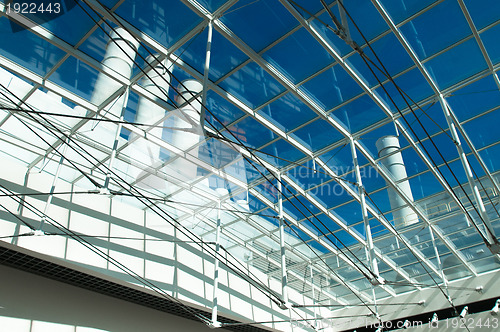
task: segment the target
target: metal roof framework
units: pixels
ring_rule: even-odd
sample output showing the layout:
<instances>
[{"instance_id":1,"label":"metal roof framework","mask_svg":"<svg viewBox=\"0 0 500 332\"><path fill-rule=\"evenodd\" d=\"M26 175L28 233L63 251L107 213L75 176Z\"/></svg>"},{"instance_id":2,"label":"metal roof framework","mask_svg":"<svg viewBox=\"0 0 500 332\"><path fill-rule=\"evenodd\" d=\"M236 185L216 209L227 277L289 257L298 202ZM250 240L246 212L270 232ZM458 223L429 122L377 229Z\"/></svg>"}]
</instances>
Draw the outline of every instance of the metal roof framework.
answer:
<instances>
[{"instance_id":1,"label":"metal roof framework","mask_svg":"<svg viewBox=\"0 0 500 332\"><path fill-rule=\"evenodd\" d=\"M270 173L277 175L300 197L304 199L321 215L328 217L336 226L335 231L363 261L367 242L365 236L356 227L360 222L351 223L338 216L336 209L351 202L361 203L361 192L347 179L352 170L339 175L325 160L328 154L352 143L366 161L363 167L372 167L386 183L395 190L419 217L420 222L403 230L391 225L389 208L382 215L372 203L366 206L372 220L388 231L375 238L375 254L384 267L380 274L396 276L407 283L403 288L388 284L377 287L377 297L388 297L422 287L422 274L415 273L411 266L422 263L445 286L449 281L435 257L423 253L422 244L410 237L419 229L425 226L435 235L440 247L456 259L460 268L468 275L478 276L478 264L465 255L467 248L484 245L476 239L464 246L457 246L453 230L441 228L440 219L430 217L423 207L406 196L391 175L361 140L368 134L393 124L407 143L401 151L412 150L426 166L425 170L414 175L429 173L435 178L448 198L460 208L456 216L472 210L472 206L462 205L456 189L448 186L439 169L443 169L443 164L435 165L401 118L380 96L378 85L371 85L348 60L356 52L352 51L343 54L318 29L316 18L323 15L325 10L321 9L308 19L291 1L280 0L281 7L297 20L297 25L261 50L255 50L223 22L222 16L233 9L237 1L225 1L214 12L196 0L182 0L183 4L203 19L168 48L118 15L113 15L126 0L118 2L109 10L97 0L85 0L86 5L100 13L107 20L124 27L162 57L168 57L187 75L202 81L205 75L189 63L189 59L178 58L180 48L189 47L189 42L210 24L228 41L248 58L214 81L208 78L206 87L240 110L244 115L229 124L228 128L243 123L246 118L252 118L276 137L256 149L260 151L282 139L305 156L281 166L240 148L241 155L264 164ZM401 30L402 26L451 1L435 1L397 24L391 16L391 8L384 6L383 1L372 0L371 4L387 25L387 29L370 40L371 44L388 35L395 36L414 64L393 76L397 79L416 68L434 92L417 103L423 107L437 101L448 106L454 122L469 149L466 156L476 161L483 171L482 181L488 181L494 195L498 195L498 185L495 180L496 170L488 166L480 153L499 143L480 146L470 138L465 125L496 111L497 107L487 109L475 117L460 120L448 99L465 87L489 77L500 87L497 71L500 65L491 58L481 36L498 25L500 20L478 29L464 0L456 0L470 29L470 34L422 60ZM330 238L318 233L307 224L307 219L284 211L285 220L309 237L309 243L317 243L328 252L320 254L324 260L306 255L300 241L287 242L286 250L300 262L289 265L289 274L298 280L298 284L306 285L322 292L327 299L343 304L355 304L356 300L351 295L340 298L333 284L326 288L320 284L314 284L305 277L305 268L311 264L315 273L332 278L338 287L342 288L342 271L356 271L345 283L366 301L374 301L370 283L359 272L363 270L343 245L335 246ZM66 53L45 75L36 74L2 53L0 65L33 84L33 88L19 99L26 101L41 87L110 120L118 120L111 115L102 113L125 89L150 99L169 110L174 109L172 105L156 101L151 94L138 84L143 75L139 72L129 80L119 76L110 77L124 86L99 105L94 105L88 100L52 82L51 77L69 57L74 57L98 71L102 72L101 63L78 48L99 28L95 25L73 46L48 29L36 25L29 31ZM178 188L165 199L188 192L204 198L207 202L195 209L179 207L185 214L178 217L179 221L209 212L219 200L194 185L215 175L226 179L237 187L233 195L246 191L263 205L253 213L274 211L278 214L278 207L257 188L266 182L261 176L247 184L216 167L174 147L160 138L148 134L148 129L139 128L131 124L122 124L124 128L177 155L158 166L156 172L178 158L186 158L208 172L190 185L169 179ZM306 30L332 58L332 63L299 82L294 82L287 71L265 59L264 54L300 30ZM476 42L487 66L445 88L441 88L426 67L426 63L470 41ZM225 89L221 83L249 64L254 63L282 86L283 90L262 104L253 107ZM325 108L301 88L305 83L319 76L333 66L340 66L362 90L360 94L330 109ZM252 217L241 213L232 213L233 221L223 225L223 234L235 244L229 250L242 246L252 252L275 268L269 270L269 275L278 277L279 260L272 257L273 251L265 254L252 245L260 239L269 239L279 245L278 227L271 230L260 227ZM317 187L307 188L287 174L298 165L311 162L323 171L351 197L349 201L334 205L326 205L311 192L325 184L318 182ZM386 116L353 133L331 115L337 110L366 94ZM310 110L315 113L315 117L290 130L284 130L276 120L264 115L262 110L285 95L293 95ZM319 119L326 121L332 130L340 133L342 138L320 149L312 149L294 134ZM47 158L55 159L52 148L40 149L36 143L23 141L22 137L1 138L16 144L30 146L37 157L25 161L30 168L39 167ZM95 148L103 153L102 164L108 163L113 149L78 135L80 130L89 120L84 119L69 129L79 141ZM405 264L397 263L394 255L401 249L388 250L377 246L384 244L381 240L401 242L412 258ZM246 223L261 233L249 239L241 238L228 228ZM8 19L25 26L33 26L29 19L19 14L11 14ZM203 238L212 236L215 231L215 221L207 219L203 221L209 229L199 234ZM340 259L336 275L324 263L333 257ZM120 152L134 141L130 140L117 150L117 158L131 163L130 157ZM84 177L78 176L68 181L78 184ZM6 113L0 124L4 125L12 115ZM493 229L498 229L498 218L492 217ZM222 198L230 208L231 194ZM408 117L412 111L405 107L401 113ZM447 160L451 164L459 159L455 157ZM54 143L55 149L62 144L60 140ZM428 142L430 138L424 137L420 142ZM0 3L0 9L5 13L5 6ZM437 132L430 136L436 138L441 134ZM334 1L329 7L339 7ZM383 191L385 186L370 194ZM244 6L235 10L245 11Z\"/></svg>"}]
</instances>

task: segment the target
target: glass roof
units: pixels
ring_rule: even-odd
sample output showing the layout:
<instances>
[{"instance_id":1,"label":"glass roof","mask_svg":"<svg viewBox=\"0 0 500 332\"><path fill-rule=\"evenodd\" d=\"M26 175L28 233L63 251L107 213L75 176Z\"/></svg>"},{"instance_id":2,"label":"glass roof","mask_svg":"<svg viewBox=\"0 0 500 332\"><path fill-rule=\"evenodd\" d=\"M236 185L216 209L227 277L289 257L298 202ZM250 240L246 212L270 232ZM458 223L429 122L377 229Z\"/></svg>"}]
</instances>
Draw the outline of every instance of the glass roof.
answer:
<instances>
[{"instance_id":1,"label":"glass roof","mask_svg":"<svg viewBox=\"0 0 500 332\"><path fill-rule=\"evenodd\" d=\"M7 13L5 2L1 1L0 32L0 155L85 190L110 189L113 200L152 212L163 209L173 214L178 223L205 241L215 241L217 202L222 202L223 246L239 259L272 278L280 281L280 199L285 227L289 287L302 294L317 301L358 305L365 299L394 297L424 287L445 286L451 281L499 269L493 254L499 229L500 137L496 128L500 120L500 46L500 3L495 0L376 0L328 1L328 10L318 1L149 0L99 1L82 0L63 15ZM373 286L370 275L377 272L387 283ZM185 79L196 80L197 88L184 87ZM312 284L305 276L312 265ZM147 202L152 196L158 203Z\"/></svg>"}]
</instances>

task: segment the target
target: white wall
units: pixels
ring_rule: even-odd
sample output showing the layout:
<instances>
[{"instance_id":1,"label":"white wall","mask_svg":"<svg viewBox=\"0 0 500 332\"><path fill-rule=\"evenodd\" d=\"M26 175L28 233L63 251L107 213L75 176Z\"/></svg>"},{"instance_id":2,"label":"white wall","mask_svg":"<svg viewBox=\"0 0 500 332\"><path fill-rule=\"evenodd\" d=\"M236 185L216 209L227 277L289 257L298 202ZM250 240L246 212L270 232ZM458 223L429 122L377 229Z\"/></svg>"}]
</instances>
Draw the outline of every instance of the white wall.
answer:
<instances>
[{"instance_id":1,"label":"white wall","mask_svg":"<svg viewBox=\"0 0 500 332\"><path fill-rule=\"evenodd\" d=\"M5 266L0 265L0 274L3 278L0 287L0 332L95 332L99 331L134 332L144 331L153 332L179 331L188 332L207 331L211 329L202 323L183 318L94 292ZM218 331L228 331L223 328Z\"/></svg>"},{"instance_id":2,"label":"white wall","mask_svg":"<svg viewBox=\"0 0 500 332\"><path fill-rule=\"evenodd\" d=\"M102 237L86 239L91 243L141 277L146 279L173 296L198 305L211 312L213 291L214 259L195 244L178 242L187 239L164 220L153 213L121 202L119 198L111 198L105 195L87 194L55 195L47 214L52 218L64 226L80 234L88 234ZM267 323L268 327L284 331L292 331L289 318L312 318L312 310L298 314L277 308L264 294L221 264L219 275L219 312L239 320L244 319L251 321L279 321L283 323ZM138 284L138 282L109 262L106 258L100 257L78 242L66 236L26 236L24 237L4 238L3 241L40 253L59 258L113 278ZM0 165L0 184L17 192L49 192L53 176L46 173L33 172L26 175L27 168L5 158ZM29 228L21 224L10 212L0 210L0 234L5 235L23 234L29 232ZM27 205L21 207L9 197L0 197L0 203L11 212L19 214L22 219L38 229L41 219L30 211ZM251 271L265 284L280 294L282 285L276 280L269 280L265 274L250 266ZM43 211L47 196L26 197L26 201ZM82 191L61 180L57 184L55 192ZM309 299L290 289L289 298L300 304ZM50 232L62 233L47 222L43 230ZM131 237L139 240L107 238L108 237ZM295 326L294 332L302 330ZM238 265L244 270L244 265Z\"/></svg>"}]
</instances>

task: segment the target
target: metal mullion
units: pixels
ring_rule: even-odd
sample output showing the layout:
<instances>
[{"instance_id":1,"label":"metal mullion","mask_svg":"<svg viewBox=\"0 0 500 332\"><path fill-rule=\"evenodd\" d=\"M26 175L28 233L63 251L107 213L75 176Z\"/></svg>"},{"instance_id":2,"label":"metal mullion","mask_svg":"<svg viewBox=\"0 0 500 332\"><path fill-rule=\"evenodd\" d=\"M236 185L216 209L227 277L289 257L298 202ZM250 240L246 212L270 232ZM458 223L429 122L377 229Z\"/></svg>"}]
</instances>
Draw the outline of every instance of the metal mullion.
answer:
<instances>
[{"instance_id":1,"label":"metal mullion","mask_svg":"<svg viewBox=\"0 0 500 332\"><path fill-rule=\"evenodd\" d=\"M10 20L11 19L24 26L28 26L32 25L29 30L41 38L70 55L74 56L93 68L99 71L101 70L101 63L81 51L77 50L73 46L56 36L52 32L37 24L34 24L32 21L21 15L14 12L6 17ZM121 84L129 85L131 81L120 75L112 75L106 74L112 79ZM0 16L6 16L2 13L5 12L5 5L0 2Z\"/></svg>"},{"instance_id":2,"label":"metal mullion","mask_svg":"<svg viewBox=\"0 0 500 332\"><path fill-rule=\"evenodd\" d=\"M337 296L324 291L322 288L307 280L306 280L300 275L292 270L289 270L288 273L294 277L302 281L306 284L316 289L322 294L332 300L342 305L348 305L348 303L337 297ZM239 241L242 242L238 244L248 249L262 258L266 260L275 266L275 267L279 272L280 263L262 253L258 250L252 247L245 242L244 243L240 238ZM323 269L321 272L327 276L331 273ZM226 236L230 237L230 234L225 233ZM269 276L273 275L275 273L270 273ZM318 266L314 266L319 270Z\"/></svg>"},{"instance_id":3,"label":"metal mullion","mask_svg":"<svg viewBox=\"0 0 500 332\"><path fill-rule=\"evenodd\" d=\"M376 259L374 251L374 247L368 213L366 206L365 191L363 184L359 166L358 161L356 149L354 144L354 140L352 140L350 145L351 147L351 152L354 165L357 182L358 190L360 197L360 202L362 215L365 228L365 238L367 242L367 248L368 258L370 262L371 267L375 274L375 278L379 278L380 276ZM376 281L380 282L379 280Z\"/></svg>"},{"instance_id":4,"label":"metal mullion","mask_svg":"<svg viewBox=\"0 0 500 332\"><path fill-rule=\"evenodd\" d=\"M16 136L6 132L0 130L0 140L8 143L20 148L28 151L37 155L44 156L45 152L45 150L44 149L39 147ZM3 137L1 136L7 136L5 137L1 138ZM38 150L40 151L35 151Z\"/></svg>"},{"instance_id":5,"label":"metal mullion","mask_svg":"<svg viewBox=\"0 0 500 332\"><path fill-rule=\"evenodd\" d=\"M264 69L274 78L284 86L297 97L319 115L320 115L335 128L349 138L350 135L344 128L340 126L332 119L325 114L323 110L310 99L311 98L301 91L281 72L265 60L249 47L245 44L236 36L220 21L215 21L215 26L223 35ZM292 139L285 135L289 140ZM257 117L258 113L253 116Z\"/></svg>"},{"instance_id":6,"label":"metal mullion","mask_svg":"<svg viewBox=\"0 0 500 332\"><path fill-rule=\"evenodd\" d=\"M392 114L378 98L368 88L362 80L357 77L357 76L347 64L342 63L344 68L362 87L366 92L370 92L372 98L384 111L389 117L393 118ZM330 53L336 57L338 56L335 50L331 49L327 42L322 41L322 37L315 31L315 29L309 26L306 26L313 35L318 41L322 42L322 44ZM398 193L415 212L424 220L430 225L429 221L425 217L414 204L412 204L404 194L395 186ZM294 16L303 24L303 20L301 20L301 16L297 13L293 7L291 9L289 4L284 2L284 0L281 0L282 4L285 5ZM472 269L467 263L465 259L461 257L459 253L451 247L452 251L459 260L474 273L471 269ZM398 120L395 120L396 125L399 125L400 129L402 127L405 138L414 144L413 140L405 130ZM448 245L450 245L442 235L438 233L439 238ZM434 174L441 180L441 177L436 173ZM447 187L442 181L440 181L445 188L446 189ZM428 262L429 268L434 266ZM419 148L416 153L421 152ZM432 171L433 169L431 166L430 168ZM368 154L364 156L368 157ZM432 81L429 82L431 85ZM433 270L436 272L434 267ZM369 159L371 159L371 155ZM422 156L422 158L426 156ZM374 162L374 166L376 165Z\"/></svg>"},{"instance_id":7,"label":"metal mullion","mask_svg":"<svg viewBox=\"0 0 500 332\"><path fill-rule=\"evenodd\" d=\"M49 81L45 81L43 77L30 71L16 63L0 55L0 65L8 70L21 77L35 84L35 85L42 86L53 92L62 96L74 103L79 105L95 113L100 110L98 107L91 103L87 100L63 88L56 84ZM33 87L33 92L38 88Z\"/></svg>"},{"instance_id":8,"label":"metal mullion","mask_svg":"<svg viewBox=\"0 0 500 332\"><path fill-rule=\"evenodd\" d=\"M25 102L42 86L40 84L34 83L34 85L22 98L21 97L19 102L15 104L17 107L21 107L24 103ZM0 127L2 127L5 122L12 116L12 113L10 112L6 112L8 113L5 117L5 118L0 121Z\"/></svg>"},{"instance_id":9,"label":"metal mullion","mask_svg":"<svg viewBox=\"0 0 500 332\"><path fill-rule=\"evenodd\" d=\"M367 210L383 225L395 236L397 237L398 235L397 231L392 227L385 217L381 217L374 208L367 204ZM431 269L435 270L433 264L425 259L423 255L407 241L404 241L406 246L425 262ZM360 202L359 194L355 193L352 188L346 185L344 181L339 181L338 183L343 186L346 191L359 202ZM356 140L355 144L358 150L364 154L368 153ZM368 160L376 170L381 169L372 158L368 158ZM335 178L335 173L332 171L325 168L327 171L332 173ZM398 188L397 190L400 195L404 195ZM364 245L364 241L358 241L361 243ZM379 258L383 259L383 254ZM387 175L388 174L384 174L386 179ZM392 184L397 187L391 180ZM324 167L320 163L320 166ZM384 177L384 175L382 173L381 175Z\"/></svg>"},{"instance_id":10,"label":"metal mullion","mask_svg":"<svg viewBox=\"0 0 500 332\"><path fill-rule=\"evenodd\" d=\"M350 266L357 270L353 263L343 254L319 237L306 227L302 224L298 224L295 219L294 219L286 213L283 213L284 218L290 222L294 226L304 233L313 240L319 243L333 254L337 256L344 261ZM277 211L277 209L272 202L268 201L268 200L253 189L250 189L251 193L258 198L265 204L267 205L275 211ZM367 294L361 293L363 298L366 300L370 300L371 299ZM336 280L340 283L344 282L337 277L330 274L330 276ZM358 289L351 285L348 286L355 290Z\"/></svg>"},{"instance_id":11,"label":"metal mullion","mask_svg":"<svg viewBox=\"0 0 500 332\"><path fill-rule=\"evenodd\" d=\"M458 0L461 9L467 21L477 43L486 62L489 68L497 86L500 90L500 81L496 73L493 68L493 64L480 37L476 27L465 4L462 0Z\"/></svg>"},{"instance_id":12,"label":"metal mullion","mask_svg":"<svg viewBox=\"0 0 500 332\"><path fill-rule=\"evenodd\" d=\"M433 229L434 232L438 237L448 248L462 263L462 264L468 268L471 273L478 275L474 268L469 265L463 255L457 251L455 245L449 241L441 231L434 226L416 205L412 202L407 197L394 182L387 172L378 165L372 157L368 155L363 146L356 141L355 143L359 151L365 151L365 156L367 156L369 161L377 170L379 174L381 174L385 181L391 185L405 202L418 216L423 222ZM405 244L416 254L417 254L422 261L425 262L428 267L431 268L436 275L440 276L439 272L434 265L430 262L421 254L419 250L405 240ZM369 206L370 211L374 216L377 213ZM452 188L445 187L449 190ZM399 233L395 231L397 235Z\"/></svg>"},{"instance_id":13,"label":"metal mullion","mask_svg":"<svg viewBox=\"0 0 500 332\"><path fill-rule=\"evenodd\" d=\"M440 100L452 135L465 173L467 177L470 189L475 199L478 211L484 225L486 233L486 237L490 245L494 246L498 244L494 230L491 224L489 216L486 210L475 179L469 162L461 144L455 124L451 116L449 107L443 96L441 94ZM494 254L498 253L498 247L496 251Z\"/></svg>"},{"instance_id":14,"label":"metal mullion","mask_svg":"<svg viewBox=\"0 0 500 332\"><path fill-rule=\"evenodd\" d=\"M274 242L278 243L277 236L272 234L273 232L269 233L265 230L260 229L259 224L254 222L250 217L248 220L249 224L261 232L261 234L251 239L244 241L236 236L230 232L225 232L224 229L228 224L223 225L222 231L224 235L230 238L239 245L244 247L248 249L262 257L270 262L279 269L280 263L265 255L256 249L252 247L248 243L262 237L268 237L274 241ZM296 252L290 244L286 244L287 249L305 261L306 259L300 252ZM295 277L301 279L304 283L308 283L301 276L290 270L289 273ZM248 218L238 217L236 212L228 212L233 214L238 218L233 222L231 224L241 221ZM327 293L323 293L325 294L332 299L340 303L341 304L346 305L346 303L338 300L338 298L332 296ZM208 219L207 219L206 224L210 226L209 224L214 222ZM317 288L321 292L322 292L320 287L314 285L310 285ZM231 250L234 246L227 248L227 250ZM323 271L325 273L330 274L330 272Z\"/></svg>"},{"instance_id":15,"label":"metal mullion","mask_svg":"<svg viewBox=\"0 0 500 332\"><path fill-rule=\"evenodd\" d=\"M110 103L118 97L119 97L122 92L124 91L125 87L122 87L105 100L95 113L95 116ZM79 129L83 127L87 122L91 121L89 115L89 119L83 119L70 129L70 134L76 133ZM53 149L58 147L61 144L63 144L63 139L59 138L57 142L52 145L54 146L47 149L47 153L50 153ZM40 160L36 160L31 163L29 167L30 169L36 165Z\"/></svg>"},{"instance_id":16,"label":"metal mullion","mask_svg":"<svg viewBox=\"0 0 500 332\"><path fill-rule=\"evenodd\" d=\"M326 41L311 27L304 23L304 21L300 15L289 3L284 0L280 0L283 5L294 15L333 56L341 60L335 50L330 47ZM346 63L339 61L344 68L367 93L369 93L372 98L390 118L394 118L390 111L368 87ZM405 243L422 261L438 275L440 275L433 264L427 260L421 253L409 243ZM418 208L409 202L408 199L394 183L392 183L398 193L415 211L424 220L428 221ZM356 142L359 149L376 169L380 169L371 156L360 144ZM463 263L471 269L467 264L465 259L453 249L452 250ZM393 229L382 219L382 223L390 230ZM386 180L393 181L383 172L382 172ZM440 238L441 240L449 245L450 245L441 235ZM378 214L371 211L374 216ZM395 120L396 124L400 121ZM406 133L405 138L409 135Z\"/></svg>"},{"instance_id":17,"label":"metal mullion","mask_svg":"<svg viewBox=\"0 0 500 332\"><path fill-rule=\"evenodd\" d=\"M207 21L201 21L197 26L192 29L187 33L180 39L169 48L162 47L159 51L160 56L156 58L160 61L167 57L184 45L192 38L193 38L199 33L203 31L207 25ZM131 83L137 83L141 78L145 76L144 73L141 71L131 78ZM144 69L145 72L148 73L154 69L150 66L146 66ZM141 42L146 43L146 42L141 40Z\"/></svg>"}]
</instances>

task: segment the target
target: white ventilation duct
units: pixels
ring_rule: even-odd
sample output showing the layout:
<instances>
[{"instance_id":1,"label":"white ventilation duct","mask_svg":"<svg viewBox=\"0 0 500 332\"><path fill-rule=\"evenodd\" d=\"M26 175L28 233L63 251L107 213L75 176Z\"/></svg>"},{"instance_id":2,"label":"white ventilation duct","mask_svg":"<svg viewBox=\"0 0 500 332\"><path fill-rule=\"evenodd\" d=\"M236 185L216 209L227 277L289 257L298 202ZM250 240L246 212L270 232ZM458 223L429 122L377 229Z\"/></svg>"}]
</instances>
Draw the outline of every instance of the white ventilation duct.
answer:
<instances>
[{"instance_id":1,"label":"white ventilation duct","mask_svg":"<svg viewBox=\"0 0 500 332\"><path fill-rule=\"evenodd\" d=\"M135 57L139 46L139 42L132 35L122 28L118 28L111 33L111 37L107 44L106 51L102 64L102 71L107 74L99 74L95 83L91 101L94 105L100 105L123 85L111 78L118 74L129 80L131 76ZM126 96L122 95L107 111L117 117L121 116L123 104Z\"/></svg>"},{"instance_id":2,"label":"white ventilation duct","mask_svg":"<svg viewBox=\"0 0 500 332\"><path fill-rule=\"evenodd\" d=\"M161 139L163 131L161 120L165 117L165 109L154 102L162 100L167 101L170 79L171 62L166 59L160 62L155 61L160 55L149 55L146 61L150 64L154 66L154 70L150 70L147 75L143 77L141 84L142 87L153 95L152 100L142 96L139 97L136 116L136 122L140 124L146 124L152 126L157 125L151 129L146 126L141 126L142 129L148 129L148 133L153 136L157 137ZM142 154L146 154L147 161L151 166L155 163L159 161L160 153L160 146L151 143L141 138L135 144L136 150Z\"/></svg>"},{"instance_id":3,"label":"white ventilation duct","mask_svg":"<svg viewBox=\"0 0 500 332\"><path fill-rule=\"evenodd\" d=\"M108 41L104 58L102 62L102 73L98 74L90 100L92 104L99 106L116 91L122 87L122 84L112 78L118 74L127 79L130 79L135 58L139 45L139 41L135 39L132 35L122 28L118 28L110 34L110 40ZM122 93L121 97L110 103L107 109L108 113L112 114L117 117L122 116L122 111L126 96ZM76 115L85 116L87 112L81 105L74 108ZM81 121L78 119L69 121L75 121L71 126Z\"/></svg>"},{"instance_id":4,"label":"white ventilation duct","mask_svg":"<svg viewBox=\"0 0 500 332\"><path fill-rule=\"evenodd\" d=\"M408 180L402 180L407 178L406 168L400 150L400 146L398 137L390 135L382 137L377 140L376 145L381 162L387 169L398 187L411 202L413 202L413 197L410 185ZM388 194L391 207L394 211L392 213L395 225L407 226L418 222L418 218L415 212L407 205L403 199L393 187L388 186Z\"/></svg>"},{"instance_id":5,"label":"white ventilation duct","mask_svg":"<svg viewBox=\"0 0 500 332\"><path fill-rule=\"evenodd\" d=\"M200 124L201 104L201 96L194 98L194 96L199 95L203 88L202 84L195 79L189 79L182 82L178 89L177 103L183 105L172 113L172 144L188 155L198 158L198 153L199 147L197 146L203 134L203 129ZM167 173L171 173L174 176L183 181L191 181L197 177L197 165L191 161L179 157L168 166L169 170Z\"/></svg>"}]
</instances>

